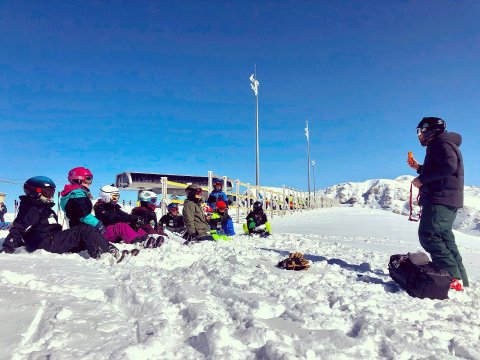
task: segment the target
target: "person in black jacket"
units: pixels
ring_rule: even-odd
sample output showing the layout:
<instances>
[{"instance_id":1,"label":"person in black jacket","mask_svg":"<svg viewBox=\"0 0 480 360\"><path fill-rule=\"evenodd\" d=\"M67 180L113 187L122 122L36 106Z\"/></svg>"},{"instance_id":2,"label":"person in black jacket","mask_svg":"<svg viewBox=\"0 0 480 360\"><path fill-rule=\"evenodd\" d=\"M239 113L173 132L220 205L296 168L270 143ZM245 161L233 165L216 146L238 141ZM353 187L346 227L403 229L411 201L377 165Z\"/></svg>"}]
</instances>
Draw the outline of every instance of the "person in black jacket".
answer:
<instances>
[{"instance_id":1,"label":"person in black jacket","mask_svg":"<svg viewBox=\"0 0 480 360\"><path fill-rule=\"evenodd\" d=\"M111 185L105 185L100 190L100 197L97 202L93 207L95 215L105 226L104 238L111 242L123 241L126 243L133 243L142 242L145 247L152 248L162 246L164 238L159 235L155 234L147 234L141 227L145 225L140 215L131 215L123 211L118 203L120 196L119 189Z\"/></svg>"},{"instance_id":2,"label":"person in black jacket","mask_svg":"<svg viewBox=\"0 0 480 360\"><path fill-rule=\"evenodd\" d=\"M462 138L459 134L446 131L446 122L438 117L424 117L417 126L417 135L422 146L426 146L426 153L423 165L419 164L415 159L407 160L408 165L417 171L419 176L413 180L412 184L418 188L420 193L419 205L423 207L418 231L420 243L425 250L430 253L433 263L447 271L454 277L450 288L457 290L463 290L463 286L469 286L468 276L464 267L461 256L457 247L452 229L458 209L463 207L464 176L463 158L459 148L462 142Z\"/></svg>"},{"instance_id":3,"label":"person in black jacket","mask_svg":"<svg viewBox=\"0 0 480 360\"><path fill-rule=\"evenodd\" d=\"M165 226L167 230L171 231L178 234L182 237L186 232L186 228L184 222L183 216L179 214L179 209L177 203L170 203L167 207L168 212L160 218L160 226Z\"/></svg>"},{"instance_id":4,"label":"person in black jacket","mask_svg":"<svg viewBox=\"0 0 480 360\"><path fill-rule=\"evenodd\" d=\"M153 191L144 190L139 193L138 197L141 205L132 209L131 214L135 216L139 216L143 224L141 227L146 233L150 234L154 234L159 233L157 230L158 223L157 218L155 211L156 207L157 196Z\"/></svg>"},{"instance_id":5,"label":"person in black jacket","mask_svg":"<svg viewBox=\"0 0 480 360\"><path fill-rule=\"evenodd\" d=\"M253 203L253 211L248 214L246 218L247 223L244 226L244 231L250 235L254 234L258 234L262 237L268 237L271 233L271 229L270 224L267 219L267 217L263 209L261 202L257 201Z\"/></svg>"},{"instance_id":6,"label":"person in black jacket","mask_svg":"<svg viewBox=\"0 0 480 360\"><path fill-rule=\"evenodd\" d=\"M13 253L16 247L25 245L27 251L32 252L38 249L42 249L54 253L78 252L86 250L92 258L98 258L104 253L113 252L117 250L109 244L95 227L85 224L80 224L71 229L61 231L62 227L58 222L58 217L52 208L54 205L53 198L56 186L50 178L42 176L37 176L27 180L24 185L25 196L20 196L19 212L2 246L4 252Z\"/></svg>"}]
</instances>

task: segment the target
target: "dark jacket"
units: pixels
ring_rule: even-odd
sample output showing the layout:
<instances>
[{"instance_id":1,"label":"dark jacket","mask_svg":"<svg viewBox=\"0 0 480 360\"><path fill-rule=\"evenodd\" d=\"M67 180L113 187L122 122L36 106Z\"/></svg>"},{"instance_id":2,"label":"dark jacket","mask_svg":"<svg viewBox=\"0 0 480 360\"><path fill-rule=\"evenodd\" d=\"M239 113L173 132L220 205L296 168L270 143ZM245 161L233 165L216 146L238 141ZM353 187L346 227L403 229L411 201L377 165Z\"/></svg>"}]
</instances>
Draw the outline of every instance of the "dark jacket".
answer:
<instances>
[{"instance_id":1,"label":"dark jacket","mask_svg":"<svg viewBox=\"0 0 480 360\"><path fill-rule=\"evenodd\" d=\"M208 222L205 217L203 210L201 206L201 199L197 199L189 197L185 200L182 213L183 213L184 220L187 230L188 234L193 237L200 237L209 235L210 228Z\"/></svg>"},{"instance_id":2,"label":"dark jacket","mask_svg":"<svg viewBox=\"0 0 480 360\"><path fill-rule=\"evenodd\" d=\"M160 224L161 226L165 226L168 230L175 232L180 232L184 230L185 228L184 220L182 215L178 215L174 216L172 214L168 213L164 215L163 215L160 220Z\"/></svg>"},{"instance_id":3,"label":"dark jacket","mask_svg":"<svg viewBox=\"0 0 480 360\"><path fill-rule=\"evenodd\" d=\"M246 218L247 222L247 226L250 232L256 227L262 225L263 225L268 221L266 215L263 210L259 211L253 211L248 214Z\"/></svg>"},{"instance_id":4,"label":"dark jacket","mask_svg":"<svg viewBox=\"0 0 480 360\"><path fill-rule=\"evenodd\" d=\"M144 224L148 224L154 229L156 229L158 224L157 217L155 211L151 209L148 205L144 205L141 201L141 206L133 208L131 212L132 215L140 216Z\"/></svg>"},{"instance_id":5,"label":"dark jacket","mask_svg":"<svg viewBox=\"0 0 480 360\"><path fill-rule=\"evenodd\" d=\"M101 200L98 200L94 207L95 216L106 226L113 225L117 223L126 223L134 227L137 223L140 217L137 215L131 215L127 213L122 210L120 204L106 203Z\"/></svg>"},{"instance_id":6,"label":"dark jacket","mask_svg":"<svg viewBox=\"0 0 480 360\"><path fill-rule=\"evenodd\" d=\"M4 246L12 245L14 248L20 246L25 242L27 251L34 251L41 248L48 248L52 240L54 235L62 230L62 226L58 222L57 216L52 208L55 203L47 203L43 202L38 199L33 199L27 196L20 196L20 202L19 211L5 240Z\"/></svg>"},{"instance_id":7,"label":"dark jacket","mask_svg":"<svg viewBox=\"0 0 480 360\"><path fill-rule=\"evenodd\" d=\"M463 159L459 147L463 141L459 134L451 132L445 132L431 139L427 146L426 153L423 165L416 171L420 174L418 178L421 183L419 205L428 205L439 204L459 208L463 207L464 191L464 172Z\"/></svg>"}]
</instances>

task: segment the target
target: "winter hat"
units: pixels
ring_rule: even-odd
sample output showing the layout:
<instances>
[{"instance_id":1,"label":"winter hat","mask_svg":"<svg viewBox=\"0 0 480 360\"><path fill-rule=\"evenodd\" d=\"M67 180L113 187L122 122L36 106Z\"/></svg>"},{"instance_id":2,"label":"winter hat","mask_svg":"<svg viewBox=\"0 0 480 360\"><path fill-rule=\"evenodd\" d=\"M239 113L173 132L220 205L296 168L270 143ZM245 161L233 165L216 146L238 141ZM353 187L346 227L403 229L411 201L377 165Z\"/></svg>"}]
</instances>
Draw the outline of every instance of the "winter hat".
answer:
<instances>
[{"instance_id":1,"label":"winter hat","mask_svg":"<svg viewBox=\"0 0 480 360\"><path fill-rule=\"evenodd\" d=\"M221 201L217 201L216 204L216 208L220 210L225 210L226 208L227 207L225 202L220 200Z\"/></svg>"}]
</instances>

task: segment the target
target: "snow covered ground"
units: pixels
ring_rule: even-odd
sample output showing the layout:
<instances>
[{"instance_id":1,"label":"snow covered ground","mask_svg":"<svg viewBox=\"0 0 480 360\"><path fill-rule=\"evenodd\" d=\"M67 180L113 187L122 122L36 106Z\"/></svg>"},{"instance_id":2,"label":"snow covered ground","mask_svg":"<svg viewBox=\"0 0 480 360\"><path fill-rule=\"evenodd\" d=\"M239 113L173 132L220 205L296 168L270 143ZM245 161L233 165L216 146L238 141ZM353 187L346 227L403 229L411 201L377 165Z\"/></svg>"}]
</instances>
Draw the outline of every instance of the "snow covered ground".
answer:
<instances>
[{"instance_id":1,"label":"snow covered ground","mask_svg":"<svg viewBox=\"0 0 480 360\"><path fill-rule=\"evenodd\" d=\"M138 256L124 263L111 265L106 261L94 261L75 254L57 255L41 251L30 254L21 249L14 255L0 254L0 359L317 359L480 359L480 263L480 238L456 232L458 244L471 280L471 287L463 293L455 293L445 301L412 298L398 288L388 275L387 265L390 254L420 250L416 233L418 224L407 221L406 217L382 210L357 207L340 207L308 211L271 220L274 235L266 239L237 236L230 242L204 243L185 247L172 240L159 249L142 250ZM310 270L298 272L277 269L275 265L293 251L302 251L311 262ZM8 233L2 230L0 238Z\"/></svg>"}]
</instances>

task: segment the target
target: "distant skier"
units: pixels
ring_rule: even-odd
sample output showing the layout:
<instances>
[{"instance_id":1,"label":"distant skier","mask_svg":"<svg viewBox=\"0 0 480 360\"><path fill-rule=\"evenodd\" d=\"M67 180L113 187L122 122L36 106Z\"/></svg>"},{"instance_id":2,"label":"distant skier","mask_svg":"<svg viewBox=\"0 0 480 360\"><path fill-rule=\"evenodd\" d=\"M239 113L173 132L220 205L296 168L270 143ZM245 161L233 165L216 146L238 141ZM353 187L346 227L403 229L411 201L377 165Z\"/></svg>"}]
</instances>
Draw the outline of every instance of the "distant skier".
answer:
<instances>
[{"instance_id":1,"label":"distant skier","mask_svg":"<svg viewBox=\"0 0 480 360\"><path fill-rule=\"evenodd\" d=\"M177 203L170 203L167 207L167 214L163 215L160 220L160 226L164 226L168 230L181 236L185 235L186 229L183 216L179 214L179 208Z\"/></svg>"},{"instance_id":2,"label":"distant skier","mask_svg":"<svg viewBox=\"0 0 480 360\"><path fill-rule=\"evenodd\" d=\"M469 285L467 274L463 264L462 258L456 244L452 229L458 208L463 208L464 172L463 158L459 148L462 142L462 138L459 134L446 131L446 122L438 117L424 117L417 126L417 134L421 145L427 147L423 166L412 158L407 159L407 164L421 174L411 182L419 189L420 193L419 203L422 207L422 212L418 232L420 243L425 250L430 253L433 263L450 273L454 278L450 288L460 291Z\"/></svg>"},{"instance_id":3,"label":"distant skier","mask_svg":"<svg viewBox=\"0 0 480 360\"><path fill-rule=\"evenodd\" d=\"M213 210L214 212L216 209L216 205L217 201L222 201L226 203L228 209L228 198L226 194L224 193L222 189L223 185L222 181L215 179L213 183L214 189L210 194L207 199L207 203Z\"/></svg>"},{"instance_id":4,"label":"distant skier","mask_svg":"<svg viewBox=\"0 0 480 360\"><path fill-rule=\"evenodd\" d=\"M201 205L203 191L201 187L192 183L186 189L187 198L184 203L183 211L183 215L188 235L188 241L195 241L214 240L210 233L209 234L210 228Z\"/></svg>"},{"instance_id":5,"label":"distant skier","mask_svg":"<svg viewBox=\"0 0 480 360\"><path fill-rule=\"evenodd\" d=\"M247 223L243 226L246 234L258 234L262 237L268 237L271 233L271 227L266 215L262 207L262 203L258 201L253 203L253 211L248 214L246 218Z\"/></svg>"},{"instance_id":6,"label":"distant skier","mask_svg":"<svg viewBox=\"0 0 480 360\"><path fill-rule=\"evenodd\" d=\"M54 205L53 198L56 187L54 183L50 178L43 176L36 176L27 180L24 184L25 195L20 196L19 212L3 244L3 252L13 253L16 247L25 245L27 251L32 252L38 249L42 249L54 253L78 252L86 250L91 257L97 259L106 253L118 254L118 250L109 244L94 227L83 223L78 224L70 229L62 231L62 227L58 222L57 214L52 209Z\"/></svg>"},{"instance_id":7,"label":"distant skier","mask_svg":"<svg viewBox=\"0 0 480 360\"><path fill-rule=\"evenodd\" d=\"M111 185L105 185L100 190L100 197L94 207L95 216L107 227L103 236L109 241L112 242L124 241L126 243L136 243L141 242L147 248L155 248L161 246L165 240L159 234L148 234L143 228L145 224L142 216L129 214L123 211L118 203L120 196L119 189Z\"/></svg>"}]
</instances>

